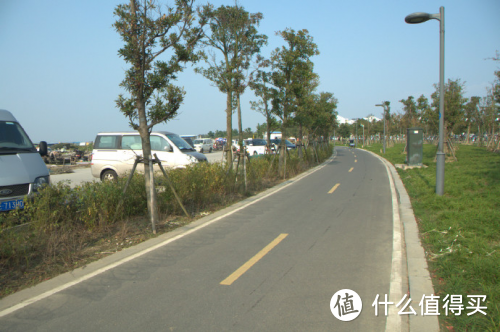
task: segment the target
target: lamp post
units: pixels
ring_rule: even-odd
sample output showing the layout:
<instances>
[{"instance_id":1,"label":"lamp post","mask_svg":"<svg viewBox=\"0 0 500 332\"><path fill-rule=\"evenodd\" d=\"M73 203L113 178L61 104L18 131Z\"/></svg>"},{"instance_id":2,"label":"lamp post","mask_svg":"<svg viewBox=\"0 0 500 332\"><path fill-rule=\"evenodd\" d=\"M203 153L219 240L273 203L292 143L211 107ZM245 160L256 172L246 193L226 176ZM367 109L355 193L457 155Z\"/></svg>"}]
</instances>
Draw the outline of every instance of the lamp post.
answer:
<instances>
[{"instance_id":1,"label":"lamp post","mask_svg":"<svg viewBox=\"0 0 500 332\"><path fill-rule=\"evenodd\" d=\"M388 107L387 103L389 103L385 101L380 104L376 104L375 106L383 107L384 111L383 116L384 123L384 127L383 150L383 154L385 154L386 150L386 113L387 111L386 106Z\"/></svg>"},{"instance_id":2,"label":"lamp post","mask_svg":"<svg viewBox=\"0 0 500 332\"><path fill-rule=\"evenodd\" d=\"M411 14L405 17L405 22L409 24L416 24L425 22L431 19L435 19L440 21L440 73L439 78L440 82L439 87L439 93L440 97L439 106L439 138L438 149L436 157L437 164L436 165L436 194L442 196L444 193L444 183L445 161L445 155L443 151L444 141L444 66L444 7L440 7L439 14L431 14L419 12Z\"/></svg>"},{"instance_id":3,"label":"lamp post","mask_svg":"<svg viewBox=\"0 0 500 332\"><path fill-rule=\"evenodd\" d=\"M363 130L363 148L365 144L365 138L364 129L365 125L363 124L359 124L362 126Z\"/></svg>"},{"instance_id":4,"label":"lamp post","mask_svg":"<svg viewBox=\"0 0 500 332\"><path fill-rule=\"evenodd\" d=\"M356 147L357 149L358 141L358 120L360 119L356 119Z\"/></svg>"}]
</instances>

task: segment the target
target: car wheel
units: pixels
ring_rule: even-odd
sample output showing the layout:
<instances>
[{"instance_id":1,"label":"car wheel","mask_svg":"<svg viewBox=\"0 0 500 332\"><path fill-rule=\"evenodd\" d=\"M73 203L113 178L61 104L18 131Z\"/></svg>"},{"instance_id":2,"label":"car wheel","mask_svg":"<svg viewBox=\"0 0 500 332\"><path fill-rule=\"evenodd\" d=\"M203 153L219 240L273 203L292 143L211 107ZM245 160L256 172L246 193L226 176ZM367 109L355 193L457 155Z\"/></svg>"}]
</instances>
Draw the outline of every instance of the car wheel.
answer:
<instances>
[{"instance_id":1,"label":"car wheel","mask_svg":"<svg viewBox=\"0 0 500 332\"><path fill-rule=\"evenodd\" d=\"M108 170L104 172L103 173L101 176L101 181L116 181L118 178L117 174L115 171L111 170Z\"/></svg>"},{"instance_id":2,"label":"car wheel","mask_svg":"<svg viewBox=\"0 0 500 332\"><path fill-rule=\"evenodd\" d=\"M204 153L202 152L204 151L202 147L200 150L200 153Z\"/></svg>"},{"instance_id":3,"label":"car wheel","mask_svg":"<svg viewBox=\"0 0 500 332\"><path fill-rule=\"evenodd\" d=\"M257 151L254 151L253 155L255 156L258 155Z\"/></svg>"},{"instance_id":4,"label":"car wheel","mask_svg":"<svg viewBox=\"0 0 500 332\"><path fill-rule=\"evenodd\" d=\"M212 151L212 148L210 148L209 153L213 152Z\"/></svg>"}]
</instances>

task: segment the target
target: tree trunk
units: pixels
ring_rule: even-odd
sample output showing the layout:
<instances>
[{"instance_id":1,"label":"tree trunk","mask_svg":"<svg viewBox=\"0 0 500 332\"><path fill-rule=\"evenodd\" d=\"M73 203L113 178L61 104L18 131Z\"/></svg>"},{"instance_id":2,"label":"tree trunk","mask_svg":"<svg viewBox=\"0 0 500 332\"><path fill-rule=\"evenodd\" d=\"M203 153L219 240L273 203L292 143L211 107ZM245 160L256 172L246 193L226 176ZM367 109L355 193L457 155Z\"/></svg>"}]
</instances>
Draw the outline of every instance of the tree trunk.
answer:
<instances>
[{"instance_id":1,"label":"tree trunk","mask_svg":"<svg viewBox=\"0 0 500 332\"><path fill-rule=\"evenodd\" d=\"M469 122L467 130L467 144L470 144L470 126L471 126Z\"/></svg>"},{"instance_id":2,"label":"tree trunk","mask_svg":"<svg viewBox=\"0 0 500 332\"><path fill-rule=\"evenodd\" d=\"M240 154L239 154L243 159L244 184L245 188L245 192L249 191L248 190L247 185L246 162L246 152L243 143L242 119L240 103L240 93L237 93L237 102L238 122L239 138Z\"/></svg>"},{"instance_id":3,"label":"tree trunk","mask_svg":"<svg viewBox=\"0 0 500 332\"><path fill-rule=\"evenodd\" d=\"M240 95L241 94L237 93L236 100L237 104L238 122L238 129L239 133L238 141L240 148L240 153L244 153L243 139L242 120L240 102Z\"/></svg>"},{"instance_id":4,"label":"tree trunk","mask_svg":"<svg viewBox=\"0 0 500 332\"><path fill-rule=\"evenodd\" d=\"M298 150L298 156L301 160L303 156L302 145L302 141L303 129L302 124L299 124L299 128L297 140Z\"/></svg>"},{"instance_id":5,"label":"tree trunk","mask_svg":"<svg viewBox=\"0 0 500 332\"><path fill-rule=\"evenodd\" d=\"M267 135L266 146L269 151L271 151L270 140L271 140L270 135L270 123L271 119L270 112L268 108L267 99L264 99L265 110L266 116L266 133Z\"/></svg>"},{"instance_id":6,"label":"tree trunk","mask_svg":"<svg viewBox=\"0 0 500 332\"><path fill-rule=\"evenodd\" d=\"M227 135L226 154L226 158L228 165L228 169L232 169L233 165L232 158L232 91L228 91L227 93L226 110L226 121Z\"/></svg>"},{"instance_id":7,"label":"tree trunk","mask_svg":"<svg viewBox=\"0 0 500 332\"><path fill-rule=\"evenodd\" d=\"M145 101L138 101L136 105L138 109L139 119L139 132L141 137L144 163L145 188L147 196L147 204L153 232L156 235L156 226L158 219L158 213L156 201L156 191L154 185L154 178L152 164L150 161L151 157L151 152L150 135L147 126L147 122L145 110Z\"/></svg>"},{"instance_id":8,"label":"tree trunk","mask_svg":"<svg viewBox=\"0 0 500 332\"><path fill-rule=\"evenodd\" d=\"M281 177L285 178L286 174L286 142L285 144L286 136L287 117L288 116L284 115L282 125L282 133L281 142L279 148L279 174Z\"/></svg>"}]
</instances>

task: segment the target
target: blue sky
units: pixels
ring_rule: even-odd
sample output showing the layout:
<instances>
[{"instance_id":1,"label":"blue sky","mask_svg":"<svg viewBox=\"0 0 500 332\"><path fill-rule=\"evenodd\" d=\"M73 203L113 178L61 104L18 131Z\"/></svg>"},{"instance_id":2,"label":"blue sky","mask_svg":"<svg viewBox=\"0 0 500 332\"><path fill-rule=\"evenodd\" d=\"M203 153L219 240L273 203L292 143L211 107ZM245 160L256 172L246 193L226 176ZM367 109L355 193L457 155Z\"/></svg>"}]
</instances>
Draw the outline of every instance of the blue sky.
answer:
<instances>
[{"instance_id":1,"label":"blue sky","mask_svg":"<svg viewBox=\"0 0 500 332\"><path fill-rule=\"evenodd\" d=\"M466 96L486 96L486 89L494 80L494 71L499 69L499 63L489 60L500 47L500 1L496 0L388 1L358 0L343 1L251 0L240 0L240 4L249 12L261 12L265 16L258 31L269 36L269 44L261 52L267 58L273 49L283 44L274 32L288 28L296 30L307 29L322 53L312 59L321 82L317 92L332 92L339 101L338 114L346 118L366 117L371 114L381 118L382 108L373 106L384 100L391 101L391 112L402 111L400 100L412 95L416 98L422 94L429 98L439 80L439 22L435 20L416 25L405 24L404 17L413 12L439 13L439 6L445 6L445 79L461 79L465 84ZM21 123L34 142L44 140L52 142L92 141L99 131L130 130L127 120L115 106L115 100L122 91L119 85L128 66L116 53L124 44L112 27L115 19L113 12L117 4L129 1L0 0L0 109L10 110ZM201 134L219 129L225 130L225 96L189 66L179 77L177 84L183 86L187 94L176 119L154 127L158 130L168 130L180 134ZM257 124L265 121L264 117L250 109L249 103L256 98L249 89L242 97L243 127L255 129ZM211 1L214 6L233 5L234 1ZM236 116L233 116L233 128L237 128Z\"/></svg>"}]
</instances>

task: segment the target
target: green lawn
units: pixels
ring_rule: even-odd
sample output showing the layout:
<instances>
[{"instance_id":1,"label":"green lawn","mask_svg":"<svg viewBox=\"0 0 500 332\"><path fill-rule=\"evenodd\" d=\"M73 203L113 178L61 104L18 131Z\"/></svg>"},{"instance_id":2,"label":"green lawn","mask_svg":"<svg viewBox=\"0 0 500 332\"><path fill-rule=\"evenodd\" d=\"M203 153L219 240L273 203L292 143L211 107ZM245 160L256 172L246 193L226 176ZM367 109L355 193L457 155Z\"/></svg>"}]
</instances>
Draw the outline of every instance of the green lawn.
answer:
<instances>
[{"instance_id":1,"label":"green lawn","mask_svg":"<svg viewBox=\"0 0 500 332\"><path fill-rule=\"evenodd\" d=\"M500 331L500 154L491 153L484 148L462 145L457 145L456 156L458 161L445 163L445 173L444 196L436 196L435 191L436 165L434 160L436 145L424 145L424 157L423 162L428 168L405 170L397 169L410 197L421 235L436 293L441 297L441 306L446 295L462 295L462 302L464 309L460 315L445 314L445 309L441 310L440 321L443 331L453 330L458 331ZM404 145L397 145L386 149L386 155L381 154L381 145L375 145L365 148L381 155L394 164L404 164L406 156L403 152ZM486 316L480 313L467 316L470 299L466 295L486 295Z\"/></svg>"}]
</instances>

